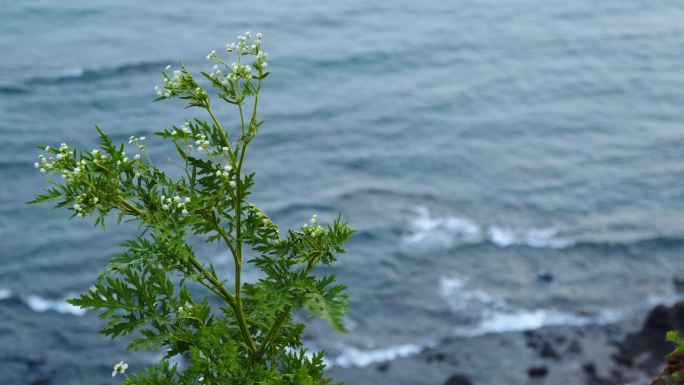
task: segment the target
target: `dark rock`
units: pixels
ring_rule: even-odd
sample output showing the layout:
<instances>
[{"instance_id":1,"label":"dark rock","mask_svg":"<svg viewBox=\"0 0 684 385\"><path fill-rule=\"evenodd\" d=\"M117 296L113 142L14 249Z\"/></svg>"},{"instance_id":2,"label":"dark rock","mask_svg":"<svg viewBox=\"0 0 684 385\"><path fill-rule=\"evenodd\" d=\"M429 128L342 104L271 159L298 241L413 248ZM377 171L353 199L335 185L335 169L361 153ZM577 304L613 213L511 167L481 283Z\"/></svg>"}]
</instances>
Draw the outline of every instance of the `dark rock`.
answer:
<instances>
[{"instance_id":1,"label":"dark rock","mask_svg":"<svg viewBox=\"0 0 684 385\"><path fill-rule=\"evenodd\" d=\"M540 283L548 283L552 282L555 278L555 277L552 273L548 272L543 272L536 275L536 281Z\"/></svg>"},{"instance_id":2,"label":"dark rock","mask_svg":"<svg viewBox=\"0 0 684 385\"><path fill-rule=\"evenodd\" d=\"M677 293L684 293L684 278L675 277L673 280L673 284L674 288Z\"/></svg>"},{"instance_id":3,"label":"dark rock","mask_svg":"<svg viewBox=\"0 0 684 385\"><path fill-rule=\"evenodd\" d=\"M383 372L387 371L390 367L390 363L388 362L382 362L384 363L380 363L377 368L378 371Z\"/></svg>"},{"instance_id":4,"label":"dark rock","mask_svg":"<svg viewBox=\"0 0 684 385\"><path fill-rule=\"evenodd\" d=\"M612 358L616 363L624 367L632 367L639 356L639 367L644 369L648 373L655 374L655 370L661 366L663 362L663 357L672 350L672 344L665 340L665 334L670 330L677 330L684 333L684 300L670 307L661 305L657 306L650 311L641 329L637 332L628 334L620 341L614 344L618 347L618 351ZM646 357L641 357L646 353Z\"/></svg>"},{"instance_id":5,"label":"dark rock","mask_svg":"<svg viewBox=\"0 0 684 385\"><path fill-rule=\"evenodd\" d=\"M684 377L684 353L680 353L669 358L666 367L658 378L651 383L651 385L664 385L668 384L667 377L674 376ZM672 380L672 378L669 379Z\"/></svg>"},{"instance_id":6,"label":"dark rock","mask_svg":"<svg viewBox=\"0 0 684 385\"><path fill-rule=\"evenodd\" d=\"M531 377L545 377L548 373L548 369L544 366L533 366L535 367L530 367L528 370L528 376Z\"/></svg>"},{"instance_id":7,"label":"dark rock","mask_svg":"<svg viewBox=\"0 0 684 385\"><path fill-rule=\"evenodd\" d=\"M614 354L616 355L612 355L613 361L617 364L624 367L632 367L633 365L633 361L632 357L624 354Z\"/></svg>"},{"instance_id":8,"label":"dark rock","mask_svg":"<svg viewBox=\"0 0 684 385\"><path fill-rule=\"evenodd\" d=\"M451 375L453 376L449 377L443 385L472 385L472 383L467 377L460 375Z\"/></svg>"},{"instance_id":9,"label":"dark rock","mask_svg":"<svg viewBox=\"0 0 684 385\"><path fill-rule=\"evenodd\" d=\"M539 352L539 353L542 358L553 359L559 359L559 355L558 354L550 342L544 342Z\"/></svg>"},{"instance_id":10,"label":"dark rock","mask_svg":"<svg viewBox=\"0 0 684 385\"><path fill-rule=\"evenodd\" d=\"M595 363L589 362L588 363L584 363L582 366L582 369L587 375L594 376L596 375L596 368L594 364Z\"/></svg>"},{"instance_id":11,"label":"dark rock","mask_svg":"<svg viewBox=\"0 0 684 385\"><path fill-rule=\"evenodd\" d=\"M573 354L581 354L582 352L582 347L580 343L576 340L572 340L568 346L567 348L567 352Z\"/></svg>"}]
</instances>

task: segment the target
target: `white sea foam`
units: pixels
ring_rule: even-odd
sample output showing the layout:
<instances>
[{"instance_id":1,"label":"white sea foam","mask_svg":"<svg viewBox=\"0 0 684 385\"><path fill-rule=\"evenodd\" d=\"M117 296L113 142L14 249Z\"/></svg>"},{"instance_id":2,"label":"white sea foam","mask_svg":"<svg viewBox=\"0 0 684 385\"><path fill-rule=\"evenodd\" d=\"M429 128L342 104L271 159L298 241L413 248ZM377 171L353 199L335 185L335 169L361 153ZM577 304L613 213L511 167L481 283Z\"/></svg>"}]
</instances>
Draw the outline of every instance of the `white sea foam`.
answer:
<instances>
[{"instance_id":1,"label":"white sea foam","mask_svg":"<svg viewBox=\"0 0 684 385\"><path fill-rule=\"evenodd\" d=\"M11 290L7 289L0 289L0 300L2 300L10 298L13 294Z\"/></svg>"},{"instance_id":2,"label":"white sea foam","mask_svg":"<svg viewBox=\"0 0 684 385\"><path fill-rule=\"evenodd\" d=\"M61 314L70 314L79 316L84 314L87 310L67 303L65 299L73 297L71 295L59 300L46 299L35 295L28 295L22 298L22 301L34 311L37 312L54 311Z\"/></svg>"},{"instance_id":3,"label":"white sea foam","mask_svg":"<svg viewBox=\"0 0 684 385\"><path fill-rule=\"evenodd\" d=\"M494 225L482 225L468 218L452 217L433 217L427 208L419 207L416 211L416 215L409 223L408 233L403 237L402 241L405 245L421 247L435 247L448 248L466 244L473 244L488 242L500 247L507 247L521 245L536 248L565 248L571 246L576 242L570 239L560 237L558 228L512 228Z\"/></svg>"},{"instance_id":4,"label":"white sea foam","mask_svg":"<svg viewBox=\"0 0 684 385\"><path fill-rule=\"evenodd\" d=\"M558 326L562 325L579 326L593 324L604 324L618 321L621 317L621 313L615 310L602 312L596 315L582 315L551 309L524 309L516 308L508 303L504 298L494 295L483 290L470 288L466 279L451 276L441 278L439 282L439 294L449 305L452 310L475 314L479 313L479 321L470 325L463 325L457 329L456 336L471 337L487 334L532 330L548 326Z\"/></svg>"},{"instance_id":5,"label":"white sea foam","mask_svg":"<svg viewBox=\"0 0 684 385\"><path fill-rule=\"evenodd\" d=\"M339 355L329 362L329 366L337 366L345 368L352 367L365 367L377 363L391 361L400 358L415 355L422 351L424 347L414 344L405 344L376 349L369 349L365 350L352 347L344 347Z\"/></svg>"},{"instance_id":6,"label":"white sea foam","mask_svg":"<svg viewBox=\"0 0 684 385\"><path fill-rule=\"evenodd\" d=\"M440 291L440 295L449 305L452 310L457 311L462 311L470 307L475 307L476 309L491 308L502 308L506 306L505 300L495 296L483 290L467 288L467 280L456 277L444 277L439 280Z\"/></svg>"},{"instance_id":7,"label":"white sea foam","mask_svg":"<svg viewBox=\"0 0 684 385\"><path fill-rule=\"evenodd\" d=\"M592 316L574 314L551 309L535 309L533 310L519 310L511 312L492 312L484 317L474 326L461 328L457 329L455 335L463 337L473 337L488 334L534 330L544 327L565 325L570 326L579 326L597 324L606 324L616 322L621 318L619 312L613 311L608 311Z\"/></svg>"}]
</instances>

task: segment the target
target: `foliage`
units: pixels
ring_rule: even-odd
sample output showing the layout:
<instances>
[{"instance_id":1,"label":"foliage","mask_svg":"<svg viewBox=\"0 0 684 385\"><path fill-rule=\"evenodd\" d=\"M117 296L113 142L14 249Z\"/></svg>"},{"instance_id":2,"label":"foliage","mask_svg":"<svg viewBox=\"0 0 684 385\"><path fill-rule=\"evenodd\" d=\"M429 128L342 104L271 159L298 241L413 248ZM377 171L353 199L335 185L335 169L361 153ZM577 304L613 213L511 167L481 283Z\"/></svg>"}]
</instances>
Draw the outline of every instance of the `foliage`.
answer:
<instances>
[{"instance_id":1,"label":"foliage","mask_svg":"<svg viewBox=\"0 0 684 385\"><path fill-rule=\"evenodd\" d=\"M128 145L115 143L99 127L100 148L85 152L63 144L58 147L38 147L46 152L34 166L47 175L48 189L29 203L56 201L55 207L65 207L76 217L94 216L96 225L105 226L105 218L113 211L118 219L137 222L140 234L124 244L125 251L111 260L92 288L68 303L96 311L106 323L101 333L109 337L130 336L129 350L161 350L166 353L158 364L125 378L124 384L141 384L330 384L332 379L325 378L323 353L310 354L302 345L303 325L294 321L292 312L303 308L310 316L327 319L335 329L344 331L342 319L349 305L344 286L335 283L335 275L323 276L313 274L318 266L334 264L337 255L344 252L343 245L354 232L339 217L324 228L314 215L311 223L282 234L267 214L248 201L255 175L242 172L249 144L257 135L263 123L258 116L259 97L267 72L267 56L261 47L261 35L252 36L246 32L237 42L226 46L227 55L237 61L230 66L213 51L206 57L215 63L213 71L200 73L209 84L206 91L182 63L175 71L169 65L163 73L164 85L157 88L158 100L180 98L188 106L207 112L208 120L194 119L156 134L171 142L180 157L181 178L175 178L154 164L145 146L145 137L130 136ZM233 287L218 275L213 265L202 260L187 240L193 236L222 244L235 262ZM225 130L214 113L213 104L218 99L234 105L240 118L235 130ZM252 283L242 282L243 263L251 263L262 271L264 277ZM206 289L202 298L196 298L188 288L192 282ZM187 366L171 365L169 358L182 355ZM125 372L127 365L121 361L111 375ZM130 159L125 151L131 147L140 152ZM213 306L206 295L216 297L222 305ZM53 181L50 176L61 175L62 181Z\"/></svg>"},{"instance_id":2,"label":"foliage","mask_svg":"<svg viewBox=\"0 0 684 385\"><path fill-rule=\"evenodd\" d=\"M684 352L684 338L681 337L677 331L671 330L673 331L669 331L666 335L666 340L675 344L676 345L674 350L668 354L668 358L678 354Z\"/></svg>"}]
</instances>

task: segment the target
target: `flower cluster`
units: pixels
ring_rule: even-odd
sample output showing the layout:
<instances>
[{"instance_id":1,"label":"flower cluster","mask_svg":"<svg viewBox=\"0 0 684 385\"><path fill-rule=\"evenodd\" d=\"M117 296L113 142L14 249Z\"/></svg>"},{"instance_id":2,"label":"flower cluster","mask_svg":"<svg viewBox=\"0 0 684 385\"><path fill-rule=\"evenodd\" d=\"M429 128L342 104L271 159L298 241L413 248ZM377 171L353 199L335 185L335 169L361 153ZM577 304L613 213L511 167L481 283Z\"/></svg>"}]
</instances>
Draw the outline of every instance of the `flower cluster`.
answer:
<instances>
[{"instance_id":1,"label":"flower cluster","mask_svg":"<svg viewBox=\"0 0 684 385\"><path fill-rule=\"evenodd\" d=\"M207 60L213 60L217 62L209 76L213 79L227 87L231 80L236 81L242 79L253 79L252 68L253 67L262 72L267 66L267 61L268 57L267 53L261 50L261 45L262 37L261 33L257 33L254 39L250 42L252 36L250 32L246 32L245 34L238 36L238 43L230 43L226 45L226 50L229 54L233 52L237 53L239 62L229 65L219 58L215 50L212 50L207 56ZM245 55L253 55L257 59L250 65L241 64L239 58ZM220 65L224 66L230 73L224 74Z\"/></svg>"},{"instance_id":2,"label":"flower cluster","mask_svg":"<svg viewBox=\"0 0 684 385\"><path fill-rule=\"evenodd\" d=\"M311 236L319 236L325 234L325 229L321 226L319 225L317 216L315 213L310 220L310 224L305 224L302 226L302 230L306 233L307 233Z\"/></svg>"},{"instance_id":3,"label":"flower cluster","mask_svg":"<svg viewBox=\"0 0 684 385\"><path fill-rule=\"evenodd\" d=\"M118 374L124 374L128 367L128 364L123 361L120 361L120 362L114 365L113 368L112 377L116 376Z\"/></svg>"},{"instance_id":4,"label":"flower cluster","mask_svg":"<svg viewBox=\"0 0 684 385\"><path fill-rule=\"evenodd\" d=\"M85 217L88 213L92 211L99 202L99 198L95 196L94 197L90 197L85 194L81 194L74 198L75 202L72 208L76 215L80 217Z\"/></svg>"},{"instance_id":5,"label":"flower cluster","mask_svg":"<svg viewBox=\"0 0 684 385\"><path fill-rule=\"evenodd\" d=\"M124 165L129 162L130 162L130 160L126 155L125 151L123 149L120 154L121 155L121 159L117 160L116 165L119 166Z\"/></svg>"},{"instance_id":6,"label":"flower cluster","mask_svg":"<svg viewBox=\"0 0 684 385\"><path fill-rule=\"evenodd\" d=\"M34 167L38 169L42 173L55 170L63 169L66 164L71 157L72 152L70 151L69 147L66 143L62 143L57 151L51 150L50 146L45 146L44 151L55 154L55 156L46 157L44 154L39 155L39 162L34 162Z\"/></svg>"},{"instance_id":7,"label":"flower cluster","mask_svg":"<svg viewBox=\"0 0 684 385\"><path fill-rule=\"evenodd\" d=\"M257 49L260 45L263 37L261 33L256 33L254 41L250 46L249 41L253 35L248 31L242 35L238 36L238 43L230 43L226 44L226 49L227 53L236 52L239 54L248 53ZM213 51L215 55L215 51Z\"/></svg>"},{"instance_id":8,"label":"flower cluster","mask_svg":"<svg viewBox=\"0 0 684 385\"><path fill-rule=\"evenodd\" d=\"M144 142L146 138L145 136L137 137L133 135L129 137L129 142L127 143L136 145L141 151L145 151L145 145L142 143Z\"/></svg>"},{"instance_id":9,"label":"flower cluster","mask_svg":"<svg viewBox=\"0 0 684 385\"><path fill-rule=\"evenodd\" d=\"M90 153L92 157L93 162L97 164L108 160L108 156L100 153L100 150L96 149L92 149Z\"/></svg>"},{"instance_id":10,"label":"flower cluster","mask_svg":"<svg viewBox=\"0 0 684 385\"><path fill-rule=\"evenodd\" d=\"M190 127L190 123L189 122L185 122L180 128L183 134L184 133L185 135L189 135L193 132L192 131ZM171 134L171 136L175 137L179 135L179 133L177 129L175 128L170 132Z\"/></svg>"},{"instance_id":11,"label":"flower cluster","mask_svg":"<svg viewBox=\"0 0 684 385\"><path fill-rule=\"evenodd\" d=\"M176 212L180 210L182 215L188 215L187 205L190 201L190 197L182 197L178 195L172 197L168 197L164 195L161 195L160 200L162 204L162 209L167 211Z\"/></svg>"},{"instance_id":12,"label":"flower cluster","mask_svg":"<svg viewBox=\"0 0 684 385\"><path fill-rule=\"evenodd\" d=\"M209 149L210 143L207 139L206 135L201 134L197 134L195 137L195 143L198 152L206 151Z\"/></svg>"},{"instance_id":13,"label":"flower cluster","mask_svg":"<svg viewBox=\"0 0 684 385\"><path fill-rule=\"evenodd\" d=\"M192 304L188 304L184 306L179 306L177 310L177 315L178 313L179 317L186 318L192 317L192 312L194 309L194 305Z\"/></svg>"},{"instance_id":14,"label":"flower cluster","mask_svg":"<svg viewBox=\"0 0 684 385\"><path fill-rule=\"evenodd\" d=\"M163 73L164 79L164 87L155 86L155 90L158 97L163 98L169 98L178 95L186 95L197 101L205 101L208 96L204 90L198 85L192 76L184 67L179 70L175 70L168 64L165 69L168 71L172 71L171 76L165 72Z\"/></svg>"},{"instance_id":15,"label":"flower cluster","mask_svg":"<svg viewBox=\"0 0 684 385\"><path fill-rule=\"evenodd\" d=\"M232 188L236 188L236 184L234 180L231 180L231 173L233 169L231 165L229 164L224 165L223 168L219 163L217 166L217 170L215 173L216 176L220 178L228 181L228 185Z\"/></svg>"},{"instance_id":16,"label":"flower cluster","mask_svg":"<svg viewBox=\"0 0 684 385\"><path fill-rule=\"evenodd\" d=\"M213 70L209 76L224 85L228 85L229 80L247 79L251 79L252 77L251 67L247 65L242 65L237 63L234 63L230 66L231 72L225 75L224 75L218 65L214 65Z\"/></svg>"}]
</instances>

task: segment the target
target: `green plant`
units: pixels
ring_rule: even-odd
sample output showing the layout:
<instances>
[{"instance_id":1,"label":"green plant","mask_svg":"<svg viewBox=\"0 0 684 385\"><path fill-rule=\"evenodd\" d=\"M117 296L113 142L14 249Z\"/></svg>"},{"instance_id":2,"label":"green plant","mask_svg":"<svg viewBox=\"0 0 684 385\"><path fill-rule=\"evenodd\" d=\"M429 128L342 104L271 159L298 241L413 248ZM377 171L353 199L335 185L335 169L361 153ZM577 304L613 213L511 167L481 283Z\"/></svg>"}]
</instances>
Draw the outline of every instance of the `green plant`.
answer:
<instances>
[{"instance_id":1,"label":"green plant","mask_svg":"<svg viewBox=\"0 0 684 385\"><path fill-rule=\"evenodd\" d=\"M100 312L100 318L107 321L101 333L112 338L132 335L128 349L162 349L165 354L158 364L124 379L124 384L330 384L332 379L324 378L323 353L309 354L302 344L303 324L293 321L293 311L304 309L311 315L326 319L337 329L344 331L342 318L349 305L342 285L336 284L334 275L320 277L314 274L316 267L334 263L344 244L354 232L339 217L326 227L320 226L315 214L310 223L283 235L267 215L247 200L254 182L254 174L242 174L249 144L256 136L263 122L258 117L259 98L267 72L267 56L261 47L261 35L252 36L246 32L237 42L226 46L227 54L237 57L231 66L213 51L206 57L215 63L212 73L202 72L212 96L180 62L180 69L165 68L163 87L157 87L158 100L177 98L208 113L208 121L196 119L157 133L160 137L170 141L180 157L178 176L155 166L145 146L145 138L131 136L128 144L140 153L129 159L124 143L117 145L99 128L100 148L84 152L64 144L58 147L38 147L47 152L34 166L47 175L49 187L29 204L57 200L55 207L67 207L75 218L95 214L95 225L105 226L105 218L115 210L119 220L137 221L140 235L124 243L125 252L111 260L90 291L68 301L74 305ZM231 288L217 273L213 265L202 261L189 241L191 235L223 244L234 261L234 277ZM239 117L236 130L225 130L214 113L213 103L217 98L236 107ZM263 273L257 282L244 282L241 276L244 263L251 263ZM192 283L219 301L193 297L188 286ZM182 355L187 363L184 369L169 363L170 357ZM128 365L120 361L111 375L124 374ZM63 181L52 181L50 175L61 174Z\"/></svg>"},{"instance_id":2,"label":"green plant","mask_svg":"<svg viewBox=\"0 0 684 385\"><path fill-rule=\"evenodd\" d=\"M666 336L666 340L675 344L676 345L674 350L668 354L668 358L680 353L684 352L684 340L677 331L672 330L667 332Z\"/></svg>"}]
</instances>

